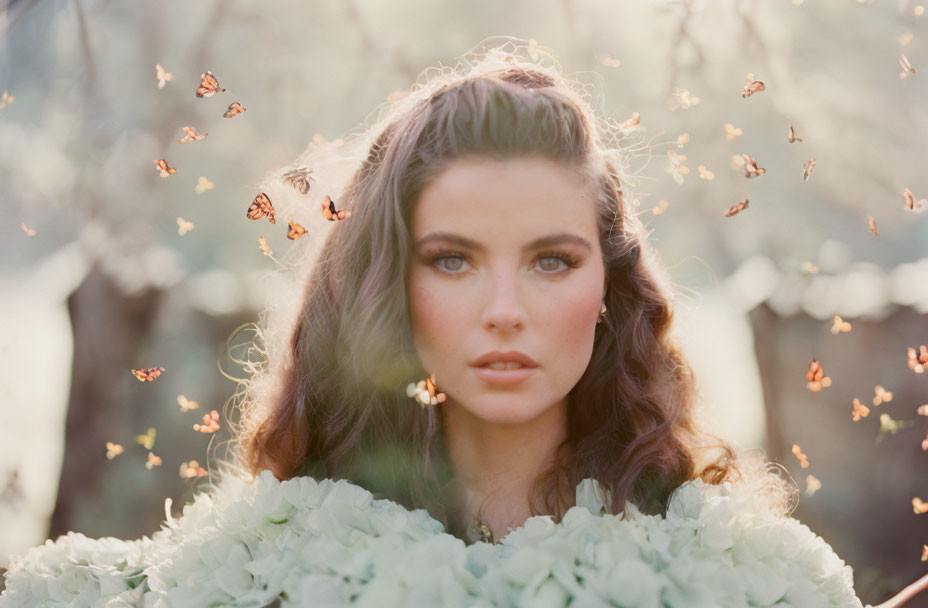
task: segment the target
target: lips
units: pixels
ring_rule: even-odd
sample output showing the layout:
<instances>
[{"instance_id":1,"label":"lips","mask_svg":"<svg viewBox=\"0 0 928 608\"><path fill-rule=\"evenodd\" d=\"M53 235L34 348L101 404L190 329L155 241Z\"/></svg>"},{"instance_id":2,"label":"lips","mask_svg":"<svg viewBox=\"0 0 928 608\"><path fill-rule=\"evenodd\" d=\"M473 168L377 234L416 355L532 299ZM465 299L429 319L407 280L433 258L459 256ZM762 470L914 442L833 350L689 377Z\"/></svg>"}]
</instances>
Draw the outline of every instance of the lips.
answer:
<instances>
[{"instance_id":1,"label":"lips","mask_svg":"<svg viewBox=\"0 0 928 608\"><path fill-rule=\"evenodd\" d=\"M472 362L472 366L480 368L493 369L501 371L506 370L524 368L535 368L539 366L537 362L527 355L518 351L490 351Z\"/></svg>"}]
</instances>

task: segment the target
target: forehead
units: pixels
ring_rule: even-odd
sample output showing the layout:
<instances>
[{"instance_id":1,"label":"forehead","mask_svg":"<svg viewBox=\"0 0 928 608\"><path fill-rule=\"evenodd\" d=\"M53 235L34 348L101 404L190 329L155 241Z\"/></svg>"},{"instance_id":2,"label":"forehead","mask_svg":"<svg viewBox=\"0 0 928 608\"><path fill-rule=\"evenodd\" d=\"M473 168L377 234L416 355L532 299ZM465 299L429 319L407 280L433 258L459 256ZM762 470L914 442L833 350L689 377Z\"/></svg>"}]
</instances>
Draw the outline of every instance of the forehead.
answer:
<instances>
[{"instance_id":1,"label":"forehead","mask_svg":"<svg viewBox=\"0 0 928 608\"><path fill-rule=\"evenodd\" d=\"M574 232L594 241L597 234L596 213L592 185L572 167L545 158L523 158L500 160L481 158L468 158L454 161L423 188L413 210L412 229L415 240L432 231L455 232L492 245L495 239L527 241L554 232Z\"/></svg>"}]
</instances>

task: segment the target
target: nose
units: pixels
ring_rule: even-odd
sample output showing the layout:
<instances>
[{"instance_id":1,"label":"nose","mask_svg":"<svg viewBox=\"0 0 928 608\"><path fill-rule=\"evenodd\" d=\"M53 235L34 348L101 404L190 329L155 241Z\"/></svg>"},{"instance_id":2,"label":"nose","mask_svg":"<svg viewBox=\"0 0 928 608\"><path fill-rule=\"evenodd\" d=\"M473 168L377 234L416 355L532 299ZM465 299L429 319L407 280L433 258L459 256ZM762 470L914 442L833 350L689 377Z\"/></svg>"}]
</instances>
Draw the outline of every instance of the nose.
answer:
<instances>
[{"instance_id":1,"label":"nose","mask_svg":"<svg viewBox=\"0 0 928 608\"><path fill-rule=\"evenodd\" d=\"M482 323L485 328L500 331L509 331L523 328L526 320L526 311L522 303L519 291L518 280L513 277L497 274L492 280L487 290L486 303L482 312Z\"/></svg>"}]
</instances>

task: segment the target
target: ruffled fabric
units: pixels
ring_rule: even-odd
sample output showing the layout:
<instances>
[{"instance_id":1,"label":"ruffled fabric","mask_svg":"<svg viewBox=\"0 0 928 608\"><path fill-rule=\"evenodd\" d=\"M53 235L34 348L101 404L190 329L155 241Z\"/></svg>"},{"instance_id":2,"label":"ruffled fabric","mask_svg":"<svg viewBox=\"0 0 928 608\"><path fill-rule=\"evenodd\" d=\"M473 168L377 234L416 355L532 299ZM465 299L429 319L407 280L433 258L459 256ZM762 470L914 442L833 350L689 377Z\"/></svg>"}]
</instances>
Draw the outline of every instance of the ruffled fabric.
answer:
<instances>
[{"instance_id":1,"label":"ruffled fabric","mask_svg":"<svg viewBox=\"0 0 928 608\"><path fill-rule=\"evenodd\" d=\"M10 566L0 608L43 606L82 606L178 608L210 606L436 606L641 607L863 607L853 590L852 571L823 539L795 519L771 516L751 494L729 483L716 486L697 480L683 484L672 493L666 516L642 514L632 503L627 504L624 519L606 512L607 497L595 480L587 479L577 486L577 502L556 525L550 516L534 516L495 544L478 543L470 545L444 532L444 527L423 509L409 510L389 500L375 500L370 492L349 482L298 477L281 483L267 470L252 483L227 478L213 495L199 494L178 519L168 519L152 537L129 542L108 538L96 540L73 533L35 548Z\"/></svg>"}]
</instances>

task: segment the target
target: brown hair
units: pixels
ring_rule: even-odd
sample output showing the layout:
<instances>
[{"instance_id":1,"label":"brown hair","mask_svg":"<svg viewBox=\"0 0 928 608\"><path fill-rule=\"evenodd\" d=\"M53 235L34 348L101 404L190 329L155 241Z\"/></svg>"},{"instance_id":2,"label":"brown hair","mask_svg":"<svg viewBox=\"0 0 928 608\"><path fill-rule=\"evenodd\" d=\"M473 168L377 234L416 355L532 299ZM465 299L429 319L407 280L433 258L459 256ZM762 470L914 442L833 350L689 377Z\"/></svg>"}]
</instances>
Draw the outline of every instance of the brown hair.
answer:
<instances>
[{"instance_id":1,"label":"brown hair","mask_svg":"<svg viewBox=\"0 0 928 608\"><path fill-rule=\"evenodd\" d=\"M314 262L284 346L276 354L270 351L243 394L241 416L233 446L237 464L253 475L266 468L281 480L300 475L348 479L410 508L425 508L452 533L462 538L464 522L458 521L452 490L454 477L443 440L441 406L423 409L405 394L407 383L426 377L413 345L405 278L411 254L410 213L424 184L454 160L473 154L501 158L540 156L577 168L597 185L598 224L607 282L605 322L597 325L593 354L585 372L568 396L567 435L551 468L534 481L531 514L550 514L558 521L574 502L576 485L585 478L595 478L611 494L612 513L622 512L627 499L647 513L664 513L671 492L680 484L698 478L713 484L753 477L770 497L771 508L784 513L793 496L779 477L750 466L727 443L701 431L695 416L696 391L692 371L670 333L673 315L665 273L648 247L640 221L628 209L623 192L621 130L613 121L597 119L581 89L561 76L559 69L519 58L515 52L497 48L482 54L459 71L445 69L396 103L364 143L365 151L339 198L339 208L352 209L351 219L334 224Z\"/></svg>"}]
</instances>

